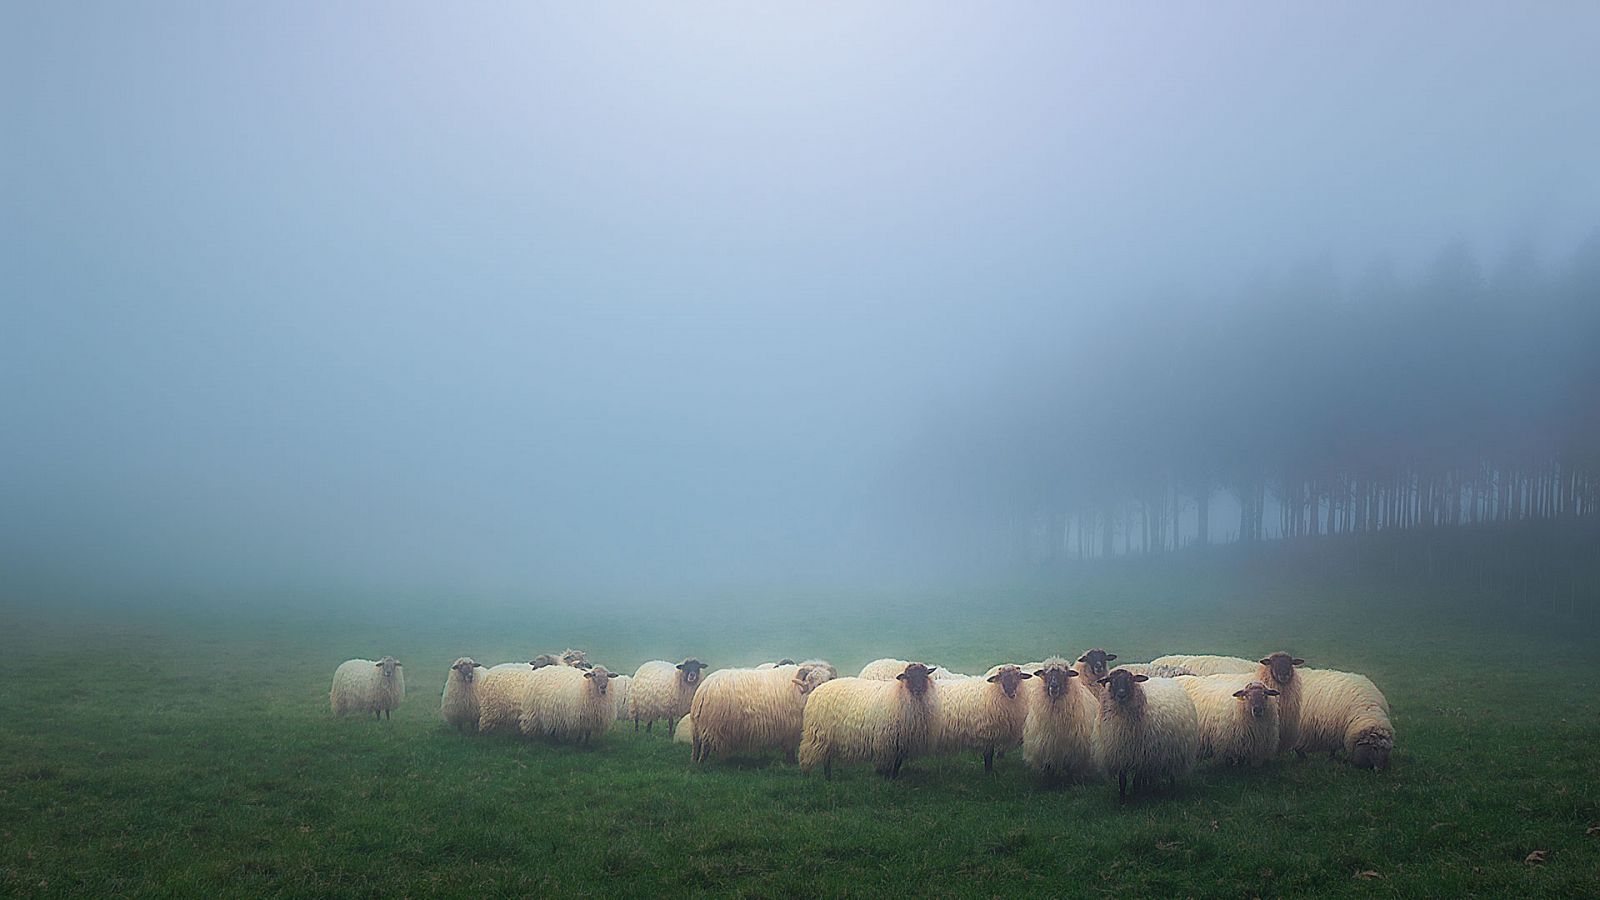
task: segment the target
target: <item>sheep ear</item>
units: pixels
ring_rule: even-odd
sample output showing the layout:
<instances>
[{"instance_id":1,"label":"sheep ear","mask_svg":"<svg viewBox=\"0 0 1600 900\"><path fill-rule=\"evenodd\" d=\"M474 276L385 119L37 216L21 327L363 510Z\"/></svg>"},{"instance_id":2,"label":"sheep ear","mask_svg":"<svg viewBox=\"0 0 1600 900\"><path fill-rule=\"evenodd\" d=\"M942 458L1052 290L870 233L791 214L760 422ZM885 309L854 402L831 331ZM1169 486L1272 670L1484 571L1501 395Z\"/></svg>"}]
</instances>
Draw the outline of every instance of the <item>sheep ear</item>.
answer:
<instances>
[{"instance_id":1,"label":"sheep ear","mask_svg":"<svg viewBox=\"0 0 1600 900\"><path fill-rule=\"evenodd\" d=\"M1042 678L1044 674L1044 669L1039 669L1041 670L1037 670L1031 674ZM1072 673L1075 674L1077 673Z\"/></svg>"},{"instance_id":2,"label":"sheep ear","mask_svg":"<svg viewBox=\"0 0 1600 900\"><path fill-rule=\"evenodd\" d=\"M474 668L481 667L487 668L484 664L476 662L474 662L473 665Z\"/></svg>"},{"instance_id":3,"label":"sheep ear","mask_svg":"<svg viewBox=\"0 0 1600 900\"><path fill-rule=\"evenodd\" d=\"M374 663L375 667L376 668L380 668L384 665L383 664L382 662L376 662L378 663Z\"/></svg>"},{"instance_id":4,"label":"sheep ear","mask_svg":"<svg viewBox=\"0 0 1600 900\"><path fill-rule=\"evenodd\" d=\"M1148 676L1141 674L1137 674L1132 677L1135 682L1144 682L1149 680Z\"/></svg>"},{"instance_id":5,"label":"sheep ear","mask_svg":"<svg viewBox=\"0 0 1600 900\"><path fill-rule=\"evenodd\" d=\"M1295 658L1291 660L1293 666L1302 666L1305 664L1305 660L1300 658Z\"/></svg>"},{"instance_id":6,"label":"sheep ear","mask_svg":"<svg viewBox=\"0 0 1600 900\"><path fill-rule=\"evenodd\" d=\"M1109 684L1110 680L1109 676L1098 679L1097 682L1098 684L1105 685Z\"/></svg>"},{"instance_id":7,"label":"sheep ear","mask_svg":"<svg viewBox=\"0 0 1600 900\"><path fill-rule=\"evenodd\" d=\"M615 678L619 677L620 673L612 672L607 672L607 678Z\"/></svg>"},{"instance_id":8,"label":"sheep ear","mask_svg":"<svg viewBox=\"0 0 1600 900\"><path fill-rule=\"evenodd\" d=\"M1087 662L1087 656L1083 655L1078 658L1076 662Z\"/></svg>"},{"instance_id":9,"label":"sheep ear","mask_svg":"<svg viewBox=\"0 0 1600 900\"><path fill-rule=\"evenodd\" d=\"M1117 654L1107 654L1106 657L1107 661L1115 660L1118 658Z\"/></svg>"},{"instance_id":10,"label":"sheep ear","mask_svg":"<svg viewBox=\"0 0 1600 900\"><path fill-rule=\"evenodd\" d=\"M1259 660L1259 665L1270 665L1270 658L1263 658Z\"/></svg>"},{"instance_id":11,"label":"sheep ear","mask_svg":"<svg viewBox=\"0 0 1600 900\"><path fill-rule=\"evenodd\" d=\"M903 672L895 676L897 680L905 680L907 676Z\"/></svg>"},{"instance_id":12,"label":"sheep ear","mask_svg":"<svg viewBox=\"0 0 1600 900\"><path fill-rule=\"evenodd\" d=\"M1020 672L1020 678L1024 679L1028 679L1034 677L1030 673L1024 672Z\"/></svg>"},{"instance_id":13,"label":"sheep ear","mask_svg":"<svg viewBox=\"0 0 1600 900\"><path fill-rule=\"evenodd\" d=\"M997 674L990 676L985 680L988 682L993 683L998 681L1000 677L998 673Z\"/></svg>"},{"instance_id":14,"label":"sheep ear","mask_svg":"<svg viewBox=\"0 0 1600 900\"><path fill-rule=\"evenodd\" d=\"M683 670L684 669L684 665L680 663L675 666L675 668L679 670Z\"/></svg>"},{"instance_id":15,"label":"sheep ear","mask_svg":"<svg viewBox=\"0 0 1600 900\"><path fill-rule=\"evenodd\" d=\"M1243 699L1246 693L1245 690L1242 689L1237 691L1233 692L1232 697Z\"/></svg>"},{"instance_id":16,"label":"sheep ear","mask_svg":"<svg viewBox=\"0 0 1600 900\"><path fill-rule=\"evenodd\" d=\"M583 677L590 679L594 677L593 671L585 671Z\"/></svg>"},{"instance_id":17,"label":"sheep ear","mask_svg":"<svg viewBox=\"0 0 1600 900\"><path fill-rule=\"evenodd\" d=\"M1280 691L1273 689L1267 689L1265 693L1269 696L1280 696Z\"/></svg>"},{"instance_id":18,"label":"sheep ear","mask_svg":"<svg viewBox=\"0 0 1600 900\"><path fill-rule=\"evenodd\" d=\"M1063 670L1067 677L1080 677L1080 673L1073 669L1068 668ZM1042 677L1043 673L1043 669L1037 674Z\"/></svg>"}]
</instances>

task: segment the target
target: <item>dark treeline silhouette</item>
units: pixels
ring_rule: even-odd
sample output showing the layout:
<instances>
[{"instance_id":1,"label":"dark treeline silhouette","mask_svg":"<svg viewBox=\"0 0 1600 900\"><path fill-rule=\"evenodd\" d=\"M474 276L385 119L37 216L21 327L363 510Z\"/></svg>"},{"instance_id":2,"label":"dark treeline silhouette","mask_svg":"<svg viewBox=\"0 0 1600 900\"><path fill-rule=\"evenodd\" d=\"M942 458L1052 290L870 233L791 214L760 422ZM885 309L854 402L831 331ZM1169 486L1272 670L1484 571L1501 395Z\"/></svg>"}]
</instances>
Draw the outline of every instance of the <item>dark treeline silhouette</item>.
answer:
<instances>
[{"instance_id":1,"label":"dark treeline silhouette","mask_svg":"<svg viewBox=\"0 0 1600 900\"><path fill-rule=\"evenodd\" d=\"M1008 378L939 423L926 440L920 489L945 498L966 539L992 560L1048 561L1159 553L1187 546L1540 520L1574 521L1600 511L1600 238L1600 233L1563 258L1542 266L1531 244L1520 244L1486 267L1463 241L1451 243L1420 273L1404 277L1385 261L1342 281L1331 264L1308 264L1284 275L1260 278L1230 296L1149 298L1127 304L1106 319L1065 329L1050 352L1020 358Z\"/></svg>"}]
</instances>

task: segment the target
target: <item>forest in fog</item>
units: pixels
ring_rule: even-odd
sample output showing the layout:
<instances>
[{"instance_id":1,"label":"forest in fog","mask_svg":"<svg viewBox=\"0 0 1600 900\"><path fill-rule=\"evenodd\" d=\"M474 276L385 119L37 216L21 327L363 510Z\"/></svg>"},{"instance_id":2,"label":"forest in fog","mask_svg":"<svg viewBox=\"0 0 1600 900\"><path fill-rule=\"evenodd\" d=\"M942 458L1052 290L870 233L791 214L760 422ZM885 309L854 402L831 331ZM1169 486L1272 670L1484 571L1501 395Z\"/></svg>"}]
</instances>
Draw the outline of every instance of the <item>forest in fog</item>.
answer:
<instances>
[{"instance_id":1,"label":"forest in fog","mask_svg":"<svg viewBox=\"0 0 1600 900\"><path fill-rule=\"evenodd\" d=\"M924 487L957 486L945 499L987 535L986 553L1015 560L1077 559L1161 552L1198 544L1594 516L1600 504L1600 237L1598 233L1561 258L1543 259L1529 242L1519 242L1486 262L1463 240L1450 241L1420 273L1402 273L1384 259L1352 278L1315 262L1256 279L1236 292L1198 297L1164 294L1130 302L1115 315L1062 335L1060 354L1014 367L966 414L932 425Z\"/></svg>"}]
</instances>

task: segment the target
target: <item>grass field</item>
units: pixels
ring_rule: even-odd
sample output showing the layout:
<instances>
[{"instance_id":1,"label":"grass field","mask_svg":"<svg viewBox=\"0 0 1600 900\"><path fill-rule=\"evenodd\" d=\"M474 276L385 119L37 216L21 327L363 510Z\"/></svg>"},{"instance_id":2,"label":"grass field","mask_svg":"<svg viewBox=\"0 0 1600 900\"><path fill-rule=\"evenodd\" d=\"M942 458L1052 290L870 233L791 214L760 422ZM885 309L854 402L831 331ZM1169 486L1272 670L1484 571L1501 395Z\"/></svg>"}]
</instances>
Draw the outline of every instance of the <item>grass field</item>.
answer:
<instances>
[{"instance_id":1,"label":"grass field","mask_svg":"<svg viewBox=\"0 0 1600 900\"><path fill-rule=\"evenodd\" d=\"M1001 588L962 596L870 598L818 616L805 595L708 604L695 615L588 603L560 615L495 611L469 614L122 611L9 607L0 639L0 894L516 894L557 890L581 896L726 895L1183 895L1592 896L1600 889L1600 657L1594 637L1525 610L1472 603L1438 592L1327 587L1258 580L1123 574L1087 583ZM771 759L690 771L685 746L619 729L588 750L459 735L439 724L436 707L448 661L461 653L500 662L570 645L587 647L595 660L629 671L644 659L696 654L718 667L780 656L825 655L848 671L881 654L932 659L959 670L1100 644L1132 661L1172 651L1258 653L1287 646L1316 665L1365 671L1388 693L1399 737L1392 770L1377 775L1319 757L1240 774L1204 766L1175 791L1119 808L1113 785L1044 788L1010 755L986 778L976 757L914 761L897 783L851 767L828 782ZM391 722L329 718L326 688L339 660L388 652L406 663L408 700Z\"/></svg>"}]
</instances>

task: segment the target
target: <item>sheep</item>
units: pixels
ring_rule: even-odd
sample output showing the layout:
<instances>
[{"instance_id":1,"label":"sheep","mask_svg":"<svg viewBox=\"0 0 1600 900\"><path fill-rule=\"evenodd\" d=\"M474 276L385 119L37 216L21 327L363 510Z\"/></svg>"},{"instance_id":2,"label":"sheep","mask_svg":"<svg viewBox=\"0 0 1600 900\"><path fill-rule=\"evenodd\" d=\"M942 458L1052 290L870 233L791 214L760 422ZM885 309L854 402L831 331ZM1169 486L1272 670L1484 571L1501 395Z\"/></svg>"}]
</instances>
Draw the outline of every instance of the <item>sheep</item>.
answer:
<instances>
[{"instance_id":1,"label":"sheep","mask_svg":"<svg viewBox=\"0 0 1600 900\"><path fill-rule=\"evenodd\" d=\"M1094 740L1099 710L1099 701L1069 661L1054 655L1041 663L1033 672L1035 680L1028 688L1028 705L1023 730L1022 752L1024 763L1048 777L1087 778L1097 773Z\"/></svg>"},{"instance_id":2,"label":"sheep","mask_svg":"<svg viewBox=\"0 0 1600 900\"><path fill-rule=\"evenodd\" d=\"M1199 747L1198 715L1194 703L1176 679L1153 679L1117 668L1104 677L1096 735L1096 760L1102 770L1118 775L1119 800L1126 801L1130 792L1130 779L1135 790L1153 779L1164 778L1173 781L1188 774L1194 767Z\"/></svg>"},{"instance_id":3,"label":"sheep","mask_svg":"<svg viewBox=\"0 0 1600 900\"><path fill-rule=\"evenodd\" d=\"M967 677L942 680L940 686L937 745L943 753L972 750L982 754L985 772L992 773L995 752L1021 746L1027 710L1026 696L1020 690L1024 681L1034 676L1014 665L1004 665L988 677Z\"/></svg>"},{"instance_id":4,"label":"sheep","mask_svg":"<svg viewBox=\"0 0 1600 900\"><path fill-rule=\"evenodd\" d=\"M543 668L549 666L564 665L559 655L553 654L540 654L532 659L528 664L536 668Z\"/></svg>"},{"instance_id":5,"label":"sheep","mask_svg":"<svg viewBox=\"0 0 1600 900\"><path fill-rule=\"evenodd\" d=\"M330 691L330 704L335 717L372 712L376 717L389 718L392 711L403 702L405 692L403 670L400 663L392 657L386 655L380 660L356 659L348 660L337 667Z\"/></svg>"},{"instance_id":6,"label":"sheep","mask_svg":"<svg viewBox=\"0 0 1600 900\"><path fill-rule=\"evenodd\" d=\"M887 681L898 679L910 662L904 660L888 658L883 658L871 662L864 666L858 677L866 680ZM968 677L939 666L929 666L930 677L937 679L944 679Z\"/></svg>"},{"instance_id":7,"label":"sheep","mask_svg":"<svg viewBox=\"0 0 1600 900\"><path fill-rule=\"evenodd\" d=\"M1109 662L1118 659L1117 654L1108 653L1100 648L1088 649L1077 659L1074 669L1085 679L1084 684L1098 696L1103 693L1103 680L1109 672Z\"/></svg>"},{"instance_id":8,"label":"sheep","mask_svg":"<svg viewBox=\"0 0 1600 900\"><path fill-rule=\"evenodd\" d=\"M689 712L693 697L702 680L702 671L707 665L697 659L689 658L677 664L657 659L641 665L632 678L629 700L629 716L633 721L636 732L642 720L648 733L656 719L668 719L670 731L674 731L679 718Z\"/></svg>"},{"instance_id":9,"label":"sheep","mask_svg":"<svg viewBox=\"0 0 1600 900\"><path fill-rule=\"evenodd\" d=\"M586 669L575 666L552 666L538 669L521 684L518 702L518 725L524 735L558 741L588 742L592 737L604 733L615 720L615 706L608 692L611 680L618 676L601 666Z\"/></svg>"},{"instance_id":10,"label":"sheep","mask_svg":"<svg viewBox=\"0 0 1600 900\"><path fill-rule=\"evenodd\" d=\"M1142 674L1153 677L1175 678L1185 676L1194 676L1200 674L1186 667L1163 663L1126 663L1119 667L1127 669L1135 674Z\"/></svg>"},{"instance_id":11,"label":"sheep","mask_svg":"<svg viewBox=\"0 0 1600 900\"><path fill-rule=\"evenodd\" d=\"M565 666L584 669L591 669L595 666L588 661L587 651L569 648L563 651L558 657L560 664Z\"/></svg>"},{"instance_id":12,"label":"sheep","mask_svg":"<svg viewBox=\"0 0 1600 900\"><path fill-rule=\"evenodd\" d=\"M477 693L478 669L484 667L469 657L460 657L451 665L441 699L441 716L444 722L460 731L478 729L480 709Z\"/></svg>"},{"instance_id":13,"label":"sheep","mask_svg":"<svg viewBox=\"0 0 1600 900\"><path fill-rule=\"evenodd\" d=\"M798 758L802 771L809 772L820 762L825 778L831 778L833 762L865 761L872 763L877 772L896 779L903 764L909 758L927 753L936 735L940 686L931 676L933 670L921 663L909 663L894 681L881 681L859 678L842 678L829 681L813 690L805 708Z\"/></svg>"},{"instance_id":14,"label":"sheep","mask_svg":"<svg viewBox=\"0 0 1600 900\"><path fill-rule=\"evenodd\" d=\"M1218 674L1177 679L1177 683L1186 691L1196 707L1199 727L1201 758L1215 757L1224 765L1248 764L1257 767L1278 753L1280 741L1278 700L1281 693L1248 675Z\"/></svg>"},{"instance_id":15,"label":"sheep","mask_svg":"<svg viewBox=\"0 0 1600 900\"><path fill-rule=\"evenodd\" d=\"M1163 665L1179 667L1189 670L1193 675L1204 676L1219 674L1252 674L1258 667L1258 663L1239 657L1208 655L1166 655L1153 660L1150 665Z\"/></svg>"},{"instance_id":16,"label":"sheep","mask_svg":"<svg viewBox=\"0 0 1600 900\"><path fill-rule=\"evenodd\" d=\"M536 671L545 671L547 667L536 667L531 663L507 663L494 666L478 677L477 695L480 709L478 729L480 733L510 733L517 730L520 713L519 704L523 687Z\"/></svg>"},{"instance_id":17,"label":"sheep","mask_svg":"<svg viewBox=\"0 0 1600 900\"><path fill-rule=\"evenodd\" d=\"M832 679L827 667L788 664L771 669L726 669L710 674L693 698L689 722L679 724L679 736L689 725L692 762L702 763L714 757L719 759L780 749L791 762L796 757L807 699L814 689Z\"/></svg>"},{"instance_id":18,"label":"sheep","mask_svg":"<svg viewBox=\"0 0 1600 900\"><path fill-rule=\"evenodd\" d=\"M673 743L678 744L693 745L694 741L693 717L692 712L684 714L679 720L676 727L673 731L671 739Z\"/></svg>"},{"instance_id":19,"label":"sheep","mask_svg":"<svg viewBox=\"0 0 1600 900\"><path fill-rule=\"evenodd\" d=\"M1002 663L992 666L983 673L983 677L987 678L996 674L1003 668L1008 665L1014 665L1021 670L1028 673L1033 673L1044 667L1045 663L1041 662L1020 663Z\"/></svg>"},{"instance_id":20,"label":"sheep","mask_svg":"<svg viewBox=\"0 0 1600 900\"><path fill-rule=\"evenodd\" d=\"M821 671L826 674L826 680L831 680L838 677L838 671L836 667L825 660L817 659L808 659L798 664L803 667Z\"/></svg>"},{"instance_id":21,"label":"sheep","mask_svg":"<svg viewBox=\"0 0 1600 900\"><path fill-rule=\"evenodd\" d=\"M614 699L615 713L616 720L621 721L628 718L628 699L631 693L632 677L627 675L619 675L611 685L610 692Z\"/></svg>"},{"instance_id":22,"label":"sheep","mask_svg":"<svg viewBox=\"0 0 1600 900\"><path fill-rule=\"evenodd\" d=\"M1388 703L1381 691L1365 675L1331 670L1302 669L1295 681L1302 682L1298 740L1293 749L1301 753L1326 750L1333 754L1343 747L1350 762L1358 767L1379 770L1387 767L1395 736Z\"/></svg>"}]
</instances>

